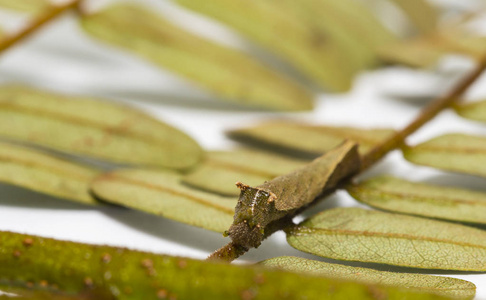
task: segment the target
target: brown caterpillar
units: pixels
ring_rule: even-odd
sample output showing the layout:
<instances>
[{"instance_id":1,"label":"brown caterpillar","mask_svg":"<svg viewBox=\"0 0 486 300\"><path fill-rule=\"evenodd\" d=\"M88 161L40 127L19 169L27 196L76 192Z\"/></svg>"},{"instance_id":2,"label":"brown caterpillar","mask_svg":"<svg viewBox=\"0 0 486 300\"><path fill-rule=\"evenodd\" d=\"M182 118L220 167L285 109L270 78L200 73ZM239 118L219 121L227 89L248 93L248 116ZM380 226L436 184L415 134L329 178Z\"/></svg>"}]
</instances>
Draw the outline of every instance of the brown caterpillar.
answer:
<instances>
[{"instance_id":1,"label":"brown caterpillar","mask_svg":"<svg viewBox=\"0 0 486 300\"><path fill-rule=\"evenodd\" d=\"M235 210L234 221L227 233L234 243L247 248L258 247L264 238L265 230L267 225L310 203L323 193L333 188L344 178L351 176L360 169L360 158L357 150L358 146L354 142L346 141L344 143L311 162L307 165L290 173L275 178L257 187L251 187L240 182L235 185L242 190Z\"/></svg>"}]
</instances>

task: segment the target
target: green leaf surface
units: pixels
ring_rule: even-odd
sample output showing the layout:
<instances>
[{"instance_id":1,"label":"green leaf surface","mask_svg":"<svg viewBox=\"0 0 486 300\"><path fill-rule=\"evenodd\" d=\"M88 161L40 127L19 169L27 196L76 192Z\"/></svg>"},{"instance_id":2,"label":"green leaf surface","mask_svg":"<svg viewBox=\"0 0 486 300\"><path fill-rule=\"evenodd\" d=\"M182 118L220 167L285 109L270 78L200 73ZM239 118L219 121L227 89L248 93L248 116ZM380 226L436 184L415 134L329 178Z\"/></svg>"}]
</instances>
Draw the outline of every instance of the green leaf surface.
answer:
<instances>
[{"instance_id":1,"label":"green leaf surface","mask_svg":"<svg viewBox=\"0 0 486 300\"><path fill-rule=\"evenodd\" d=\"M180 222L218 232L223 232L231 225L236 204L236 198L224 197L194 189L181 183L181 175L167 171L159 171L128 169L105 174L95 179L91 186L92 192L98 197L105 201L169 218Z\"/></svg>"},{"instance_id":2,"label":"green leaf surface","mask_svg":"<svg viewBox=\"0 0 486 300\"><path fill-rule=\"evenodd\" d=\"M312 108L311 95L300 86L246 55L235 50L215 43L197 36L184 30L169 22L153 12L140 6L125 4L119 4L83 18L82 25L86 32L100 40L126 49L162 67L170 70L215 93L223 99L246 105L250 105L275 110L308 110Z\"/></svg>"},{"instance_id":3,"label":"green leaf surface","mask_svg":"<svg viewBox=\"0 0 486 300\"><path fill-rule=\"evenodd\" d=\"M2 86L0 90L0 136L41 145L60 151L83 155L118 163L134 164L181 169L185 169L193 166L201 159L202 152L197 143L185 134L176 129L145 114L132 108L90 98L70 97L20 86Z\"/></svg>"},{"instance_id":4,"label":"green leaf surface","mask_svg":"<svg viewBox=\"0 0 486 300\"><path fill-rule=\"evenodd\" d=\"M42 11L51 6L51 5L50 1L46 0L0 0L0 8L10 9L13 10L32 13L37 13Z\"/></svg>"},{"instance_id":5,"label":"green leaf surface","mask_svg":"<svg viewBox=\"0 0 486 300\"><path fill-rule=\"evenodd\" d=\"M442 136L434 138L421 144L411 147L407 147L403 149L404 157L411 162L416 164L428 166L441 169L486 177L486 138L484 137L461 134L447 134Z\"/></svg>"},{"instance_id":6,"label":"green leaf surface","mask_svg":"<svg viewBox=\"0 0 486 300\"><path fill-rule=\"evenodd\" d=\"M205 161L198 166L195 170L184 177L183 182L197 188L224 195L237 197L241 191L234 185L238 181L245 182L246 185L255 186L283 174L288 173L296 169L305 165L309 161L298 160L273 153L249 149L239 149L231 151L216 151L207 153Z\"/></svg>"},{"instance_id":7,"label":"green leaf surface","mask_svg":"<svg viewBox=\"0 0 486 300\"><path fill-rule=\"evenodd\" d=\"M368 268L355 267L295 257L286 256L288 257L278 257L266 260L260 263L265 266L293 272L316 275L340 280L353 281L368 284L375 284L384 286L399 287L406 288L413 291L433 293L439 295L456 299L472 299L476 291L476 287L473 283L463 280L447 277L408 273L399 273L384 271L380 271Z\"/></svg>"},{"instance_id":8,"label":"green leaf surface","mask_svg":"<svg viewBox=\"0 0 486 300\"><path fill-rule=\"evenodd\" d=\"M486 231L462 225L416 217L354 208L334 208L315 215L288 232L287 240L294 248L324 257L342 260L378 263L417 268L468 271L486 271Z\"/></svg>"},{"instance_id":9,"label":"green leaf surface","mask_svg":"<svg viewBox=\"0 0 486 300\"><path fill-rule=\"evenodd\" d=\"M254 188L239 182L238 187L242 190L235 211L234 221L228 232L234 244L247 248L258 247L264 238L265 230L268 225L309 204L319 196L332 190L341 180L352 175L360 169L360 160L355 143L348 141L306 165L290 173L277 177Z\"/></svg>"},{"instance_id":10,"label":"green leaf surface","mask_svg":"<svg viewBox=\"0 0 486 300\"><path fill-rule=\"evenodd\" d=\"M227 133L232 138L240 141L253 143L259 145L270 147L280 151L287 151L295 154L316 156L326 152L334 148L347 139L355 142L359 144L359 153L363 155L376 146L388 138L395 132L390 129L364 129L348 127L337 127L310 125L287 121L270 121L252 127L234 130Z\"/></svg>"},{"instance_id":11,"label":"green leaf surface","mask_svg":"<svg viewBox=\"0 0 486 300\"><path fill-rule=\"evenodd\" d=\"M477 102L468 103L462 104L457 104L454 108L457 113L462 117L476 121L482 122L486 122L486 101L479 101Z\"/></svg>"},{"instance_id":12,"label":"green leaf surface","mask_svg":"<svg viewBox=\"0 0 486 300\"><path fill-rule=\"evenodd\" d=\"M214 18L237 30L247 37L288 61L297 69L322 86L334 91L347 91L351 86L352 80L360 66L360 62L355 60L356 56L349 56L356 39L350 44L350 34L354 40L353 34L360 35L361 48L366 48L367 43L383 43L393 41L394 37L376 20L366 8L355 1L323 1L307 0L294 3L271 0L219 0L209 1L187 0L177 0L181 5ZM338 27L343 29L338 31L330 27ZM347 67L354 63L358 64L354 67Z\"/></svg>"},{"instance_id":13,"label":"green leaf surface","mask_svg":"<svg viewBox=\"0 0 486 300\"><path fill-rule=\"evenodd\" d=\"M356 199L364 203L377 208L389 211L462 222L486 224L486 193L476 192L464 189L446 187L412 182L388 176L382 176L367 180L358 184L352 185L347 188L348 192Z\"/></svg>"},{"instance_id":14,"label":"green leaf surface","mask_svg":"<svg viewBox=\"0 0 486 300\"><path fill-rule=\"evenodd\" d=\"M99 246L60 241L51 239L5 232L0 232L0 272L4 282L37 289L47 286L68 294L83 295L88 299L245 299L322 299L323 295L328 299L425 299L444 299L436 295L412 292L393 288L367 285L265 269L258 267L248 267L174 257L105 246Z\"/></svg>"},{"instance_id":15,"label":"green leaf surface","mask_svg":"<svg viewBox=\"0 0 486 300\"><path fill-rule=\"evenodd\" d=\"M416 68L430 69L435 67L439 61L448 52L438 45L434 40L424 37L420 37L414 39L399 41L380 47L377 52L379 57L384 61L389 63L402 64Z\"/></svg>"},{"instance_id":16,"label":"green leaf surface","mask_svg":"<svg viewBox=\"0 0 486 300\"><path fill-rule=\"evenodd\" d=\"M16 146L4 143L0 143L0 182L14 185L46 194L56 197L86 204L94 205L98 203L89 193L89 186L90 182L98 173L98 171L87 167L64 160L40 151L28 149L24 147Z\"/></svg>"},{"instance_id":17,"label":"green leaf surface","mask_svg":"<svg viewBox=\"0 0 486 300\"><path fill-rule=\"evenodd\" d=\"M479 61L486 50L486 38L482 36L476 35L463 29L457 28L447 30L406 40L399 41L381 46L378 50L378 56L383 60L390 63L395 63L408 65L412 67L423 68L431 68L436 66L441 58L448 54L459 54L467 56L474 60Z\"/></svg>"},{"instance_id":18,"label":"green leaf surface","mask_svg":"<svg viewBox=\"0 0 486 300\"><path fill-rule=\"evenodd\" d=\"M420 32L424 34L429 34L435 32L437 28L438 20L438 14L436 9L426 0L390 0L394 3L401 8L418 30Z\"/></svg>"}]
</instances>

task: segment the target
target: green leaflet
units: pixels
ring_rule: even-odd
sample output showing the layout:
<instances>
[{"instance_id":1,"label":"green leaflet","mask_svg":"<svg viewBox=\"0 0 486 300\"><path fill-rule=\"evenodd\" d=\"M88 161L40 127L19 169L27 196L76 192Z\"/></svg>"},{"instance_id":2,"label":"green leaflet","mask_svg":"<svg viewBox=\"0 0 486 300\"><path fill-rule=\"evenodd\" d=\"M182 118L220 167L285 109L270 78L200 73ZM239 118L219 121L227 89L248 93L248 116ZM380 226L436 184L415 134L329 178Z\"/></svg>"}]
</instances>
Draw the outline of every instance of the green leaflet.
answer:
<instances>
[{"instance_id":1,"label":"green leaflet","mask_svg":"<svg viewBox=\"0 0 486 300\"><path fill-rule=\"evenodd\" d=\"M418 268L469 271L486 271L486 232L475 228L451 223L397 214L366 210L357 208L335 208L320 213L308 219L288 232L287 240L294 248L310 253L325 257L342 260L379 263Z\"/></svg>"},{"instance_id":2,"label":"green leaflet","mask_svg":"<svg viewBox=\"0 0 486 300\"><path fill-rule=\"evenodd\" d=\"M384 288L334 280L265 269L257 267L247 267L159 255L120 248L75 243L5 232L0 232L0 273L4 282L10 282L18 285L31 286L35 289L46 285L73 296L80 295L87 299L196 299L320 299L326 294L326 299L405 299L444 299L436 295L428 294L420 294L394 288Z\"/></svg>"},{"instance_id":3,"label":"green leaflet","mask_svg":"<svg viewBox=\"0 0 486 300\"><path fill-rule=\"evenodd\" d=\"M345 127L318 126L286 121L271 121L252 127L230 131L228 135L232 138L245 142L249 142L299 154L316 156L326 152L334 148L347 139L351 140L359 144L359 153L363 155L389 137L395 131L388 129L364 129Z\"/></svg>"},{"instance_id":4,"label":"green leaflet","mask_svg":"<svg viewBox=\"0 0 486 300\"><path fill-rule=\"evenodd\" d=\"M373 66L376 62L376 55L373 47L369 47L369 45L361 39L355 36L353 30L348 30L350 22L343 22L341 17L331 10L322 8L329 5L325 1L303 0L298 2L290 0L267 0L274 5L278 5L280 10L286 9L288 14L294 14L296 18L299 18L301 22L307 25L308 29L313 32L316 46L327 47L336 47L342 51L342 57L340 58L342 62L341 67L348 69L350 74L355 74L361 70ZM342 61L346 58L346 62Z\"/></svg>"},{"instance_id":5,"label":"green leaflet","mask_svg":"<svg viewBox=\"0 0 486 300\"><path fill-rule=\"evenodd\" d=\"M89 182L97 175L98 171L88 168L84 166L63 160L51 155L42 152L8 144L0 143L0 181L57 197L70 200L81 203L94 205L98 203L96 202L89 193Z\"/></svg>"},{"instance_id":6,"label":"green leaflet","mask_svg":"<svg viewBox=\"0 0 486 300\"><path fill-rule=\"evenodd\" d=\"M486 122L486 101L480 101L476 102L463 104L457 104L454 108L459 115L465 118L473 120L482 122Z\"/></svg>"},{"instance_id":7,"label":"green leaflet","mask_svg":"<svg viewBox=\"0 0 486 300\"><path fill-rule=\"evenodd\" d=\"M389 176L382 176L367 180L361 183L352 185L348 187L348 192L356 199L371 206L390 211L455 221L473 223L486 224L486 193L475 192L463 189L440 186L411 182Z\"/></svg>"},{"instance_id":8,"label":"green leaflet","mask_svg":"<svg viewBox=\"0 0 486 300\"><path fill-rule=\"evenodd\" d=\"M438 16L437 12L435 8L431 6L427 0L391 0L406 13L410 20L421 33L425 34L429 34L435 32L437 28L438 20Z\"/></svg>"},{"instance_id":9,"label":"green leaflet","mask_svg":"<svg viewBox=\"0 0 486 300\"><path fill-rule=\"evenodd\" d=\"M33 13L37 13L42 11L51 6L51 5L50 1L46 0L23 0L19 1L5 0L0 0L0 8L4 8L9 9L26 12Z\"/></svg>"},{"instance_id":10,"label":"green leaflet","mask_svg":"<svg viewBox=\"0 0 486 300\"><path fill-rule=\"evenodd\" d=\"M236 198L223 197L197 190L186 186L181 183L181 175L167 171L155 171L130 169L122 170L102 175L93 181L91 187L93 194L105 201L169 218L180 222L218 232L223 232L231 225L236 204Z\"/></svg>"},{"instance_id":11,"label":"green leaflet","mask_svg":"<svg viewBox=\"0 0 486 300\"><path fill-rule=\"evenodd\" d=\"M118 163L147 165L180 169L185 169L193 166L201 159L202 151L195 141L180 131L132 108L87 98L69 97L19 86L5 86L0 88L0 136L7 137L81 155L85 155Z\"/></svg>"},{"instance_id":12,"label":"green leaflet","mask_svg":"<svg viewBox=\"0 0 486 300\"><path fill-rule=\"evenodd\" d=\"M101 40L129 50L141 56L158 65L177 73L222 97L223 99L249 105L278 110L308 110L313 108L310 94L297 84L269 69L260 63L246 55L232 49L201 38L188 32L165 20L151 11L135 5L119 4L98 13L84 17L82 21L83 28L91 35Z\"/></svg>"},{"instance_id":13,"label":"green leaflet","mask_svg":"<svg viewBox=\"0 0 486 300\"><path fill-rule=\"evenodd\" d=\"M378 54L381 59L388 62L408 65L413 67L424 68L434 67L443 56L447 54L462 54L476 60L480 60L486 49L486 38L481 36L475 35L463 30L457 28L446 31L439 32L425 36L421 36L410 40L400 41L384 45L378 49Z\"/></svg>"},{"instance_id":14,"label":"green leaflet","mask_svg":"<svg viewBox=\"0 0 486 300\"><path fill-rule=\"evenodd\" d=\"M339 146L304 166L290 173L277 177L254 188L240 182L236 185L242 190L235 210L234 221L227 233L231 238L233 243L248 249L259 246L264 238L265 230L268 225L309 204L320 195L332 190L343 179L352 175L360 169L360 160L355 143L348 141Z\"/></svg>"},{"instance_id":15,"label":"green leaflet","mask_svg":"<svg viewBox=\"0 0 486 300\"><path fill-rule=\"evenodd\" d=\"M424 68L426 69L435 67L439 61L448 52L438 45L437 42L429 38L424 37L420 37L410 40L400 41L382 46L378 51L378 56L386 62L402 64L417 68Z\"/></svg>"},{"instance_id":16,"label":"green leaflet","mask_svg":"<svg viewBox=\"0 0 486 300\"><path fill-rule=\"evenodd\" d=\"M461 134L447 134L430 140L421 144L411 147L407 147L403 149L404 157L411 162L418 164L446 170L481 176L486 177L486 138L484 137Z\"/></svg>"},{"instance_id":17,"label":"green leaflet","mask_svg":"<svg viewBox=\"0 0 486 300\"><path fill-rule=\"evenodd\" d=\"M198 166L195 170L184 177L182 182L198 188L228 196L238 196L240 193L239 189L235 187L235 182L240 181L251 186L258 185L265 181L270 180L280 175L287 173L305 165L307 161L293 159L273 153L247 149L240 149L232 151L216 151L207 153L205 161Z\"/></svg>"},{"instance_id":18,"label":"green leaflet","mask_svg":"<svg viewBox=\"0 0 486 300\"><path fill-rule=\"evenodd\" d=\"M305 274L309 274L336 279L354 281L366 284L376 284L384 286L400 287L418 291L432 293L456 299L472 299L476 291L476 287L473 283L463 280L448 277L444 277L420 274L404 273L397 273L357 267L335 264L295 257L277 257L261 262L264 266L281 269L287 271L297 272Z\"/></svg>"},{"instance_id":19,"label":"green leaflet","mask_svg":"<svg viewBox=\"0 0 486 300\"><path fill-rule=\"evenodd\" d=\"M334 91L345 91L349 89L356 71L360 67L359 62L356 67L345 67L352 63L356 63L355 59L348 56L351 51L350 37L355 31L363 44L378 42L389 42L394 40L393 36L371 16L369 12L355 1L326 1L322 3L312 0L307 0L302 3L303 7L298 7L294 4L280 1L236 0L220 0L208 1L186 0L176 0L182 5L214 18L234 28L256 42L290 62L295 67L319 84ZM340 27L344 30L333 32L330 26ZM329 21L323 20L330 16ZM349 36L343 37L344 32ZM317 22L319 15L321 22ZM308 14L311 9L314 13ZM336 19L338 24L333 23ZM285 39L280 38L285 35Z\"/></svg>"}]
</instances>

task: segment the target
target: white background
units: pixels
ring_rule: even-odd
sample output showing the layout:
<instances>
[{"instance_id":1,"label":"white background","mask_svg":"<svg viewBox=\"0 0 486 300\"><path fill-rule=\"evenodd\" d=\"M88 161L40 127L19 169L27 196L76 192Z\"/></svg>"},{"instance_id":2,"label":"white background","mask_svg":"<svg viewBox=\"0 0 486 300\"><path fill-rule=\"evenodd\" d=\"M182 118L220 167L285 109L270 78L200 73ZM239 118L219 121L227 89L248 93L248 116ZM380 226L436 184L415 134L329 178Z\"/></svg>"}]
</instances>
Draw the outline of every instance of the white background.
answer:
<instances>
[{"instance_id":1,"label":"white background","mask_svg":"<svg viewBox=\"0 0 486 300\"><path fill-rule=\"evenodd\" d=\"M68 14L46 27L26 42L7 51L0 56L0 82L18 82L75 95L101 96L135 106L185 131L208 150L228 148L236 144L224 136L224 130L245 126L275 116L321 124L400 128L410 122L432 95L446 92L452 85L451 77L456 77L470 67L470 63L456 57L449 58L441 64L442 73L413 71L403 68L388 68L362 74L355 81L354 89L348 94L333 95L320 92L316 99L316 107L313 112L281 114L262 112L214 100L210 95L198 90L186 82L130 54L93 41L82 33L73 14ZM219 234L181 224L159 217L117 207L90 208L26 191L5 185L0 185L0 229L88 243L115 245L166 254L192 257L201 259L229 241ZM486 192L486 179L443 172L406 163L399 152L394 152L363 176L390 173L410 180L466 187ZM225 44L240 48L266 58L268 63L280 65L259 49L249 45L231 31L205 19L182 10L164 0L145 0L175 21L199 33ZM450 111L445 111L408 140L411 145L446 132L463 132L486 136L486 125L461 119ZM280 255L291 255L319 259L293 249L287 245L283 233L277 233L256 249L242 257L239 262L255 262ZM339 192L311 210L310 214L333 206L361 206L344 192ZM470 280L478 286L477 299L486 299L486 275L461 273L452 277ZM17 30L24 25L22 18L0 12L0 22L10 30ZM467 100L486 98L486 78L482 78L468 93ZM383 266L383 270L398 270L392 267ZM475 2L461 1L461 5Z\"/></svg>"}]
</instances>

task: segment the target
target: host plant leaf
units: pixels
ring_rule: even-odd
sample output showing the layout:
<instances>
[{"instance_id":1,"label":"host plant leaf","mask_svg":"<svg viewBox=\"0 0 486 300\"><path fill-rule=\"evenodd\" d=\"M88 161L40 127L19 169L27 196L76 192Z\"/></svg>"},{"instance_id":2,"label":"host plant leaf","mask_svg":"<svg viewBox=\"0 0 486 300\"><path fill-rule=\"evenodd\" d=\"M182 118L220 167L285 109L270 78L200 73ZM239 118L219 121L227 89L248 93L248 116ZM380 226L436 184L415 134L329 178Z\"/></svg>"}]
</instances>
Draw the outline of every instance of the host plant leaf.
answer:
<instances>
[{"instance_id":1,"label":"host plant leaf","mask_svg":"<svg viewBox=\"0 0 486 300\"><path fill-rule=\"evenodd\" d=\"M463 189L455 188L411 182L389 176L382 176L367 180L361 183L350 185L347 189L350 194L356 199L364 203L377 208L396 212L455 221L473 223L486 224L486 193L476 192Z\"/></svg>"},{"instance_id":2,"label":"host plant leaf","mask_svg":"<svg viewBox=\"0 0 486 300\"><path fill-rule=\"evenodd\" d=\"M399 41L384 45L378 49L378 53L381 59L387 62L403 64L420 68L431 68L435 66L441 58L448 54L462 54L474 60L480 60L486 49L486 38L467 31L463 29L456 28L447 30L424 36L420 36L409 40Z\"/></svg>"},{"instance_id":3,"label":"host plant leaf","mask_svg":"<svg viewBox=\"0 0 486 300\"><path fill-rule=\"evenodd\" d=\"M378 51L378 55L383 61L391 63L402 64L412 67L417 68L431 69L435 67L439 61L448 52L438 45L436 41L427 37L420 37L413 39L404 41L400 41L382 46Z\"/></svg>"},{"instance_id":4,"label":"host plant leaf","mask_svg":"<svg viewBox=\"0 0 486 300\"><path fill-rule=\"evenodd\" d=\"M404 157L411 162L418 164L446 170L481 176L486 177L486 138L484 137L461 134L446 134L415 146L403 148Z\"/></svg>"},{"instance_id":5,"label":"host plant leaf","mask_svg":"<svg viewBox=\"0 0 486 300\"><path fill-rule=\"evenodd\" d=\"M48 285L46 289L55 286L58 290L68 294L84 296L89 299L237 299L322 299L323 294L328 295L327 299L391 299L445 299L436 295L412 292L395 288L383 287L309 276L255 267L247 267L166 256L114 247L89 245L5 232L0 232L0 272L4 282L36 288Z\"/></svg>"},{"instance_id":6,"label":"host plant leaf","mask_svg":"<svg viewBox=\"0 0 486 300\"><path fill-rule=\"evenodd\" d=\"M58 158L40 151L28 149L23 147L0 143L0 182L7 183L53 196L86 204L98 204L89 193L89 183L99 172L93 169Z\"/></svg>"},{"instance_id":7,"label":"host plant leaf","mask_svg":"<svg viewBox=\"0 0 486 300\"><path fill-rule=\"evenodd\" d=\"M476 102L463 104L459 104L454 107L457 113L461 116L465 118L473 120L482 122L486 122L486 101L480 101Z\"/></svg>"},{"instance_id":8,"label":"host plant leaf","mask_svg":"<svg viewBox=\"0 0 486 300\"><path fill-rule=\"evenodd\" d=\"M355 57L349 58L349 50L343 51L343 40L337 38L337 34L343 34L321 29L326 25L346 28L350 27L360 35L362 45L377 40L389 42L394 40L393 36L373 18L366 8L355 1L325 1L321 4L316 1L298 1L304 7L295 9L296 4L281 3L283 1L255 0L216 0L212 1L178 0L177 2L184 6L214 18L234 28L244 35L288 61L296 68L322 86L334 91L347 91L351 86L352 80L359 67L347 67L355 61ZM315 10L312 15L301 14L301 10ZM333 15L332 20L338 20L337 24L331 21L323 20L329 15ZM318 15L322 18L318 26L315 21ZM285 39L280 38L285 35Z\"/></svg>"},{"instance_id":9,"label":"host plant leaf","mask_svg":"<svg viewBox=\"0 0 486 300\"><path fill-rule=\"evenodd\" d=\"M105 201L169 218L180 222L218 232L223 232L231 225L236 204L236 198L223 197L191 188L181 183L181 175L167 171L157 171L129 169L112 172L102 175L92 182L92 192L98 197Z\"/></svg>"},{"instance_id":10,"label":"host plant leaf","mask_svg":"<svg viewBox=\"0 0 486 300\"><path fill-rule=\"evenodd\" d=\"M0 136L37 144L58 150L119 163L145 165L183 169L191 167L200 160L202 152L197 143L185 134L170 126L132 108L94 99L75 97L70 97L19 86L2 86L0 90Z\"/></svg>"},{"instance_id":11,"label":"host plant leaf","mask_svg":"<svg viewBox=\"0 0 486 300\"><path fill-rule=\"evenodd\" d=\"M334 208L318 214L308 219L289 231L287 238L289 243L297 249L324 257L342 260L378 263L417 268L468 271L486 271L486 231L462 225L416 217L354 208Z\"/></svg>"},{"instance_id":12,"label":"host plant leaf","mask_svg":"<svg viewBox=\"0 0 486 300\"><path fill-rule=\"evenodd\" d=\"M390 0L402 9L404 13L408 16L410 20L421 33L426 34L434 33L436 31L438 22L438 15L436 9L426 0Z\"/></svg>"},{"instance_id":13,"label":"host plant leaf","mask_svg":"<svg viewBox=\"0 0 486 300\"><path fill-rule=\"evenodd\" d=\"M19 1L5 0L0 0L0 8L4 8L9 9L26 12L33 13L37 13L42 11L51 6L51 5L50 1L46 0L23 0Z\"/></svg>"},{"instance_id":14,"label":"host plant leaf","mask_svg":"<svg viewBox=\"0 0 486 300\"><path fill-rule=\"evenodd\" d=\"M356 173L360 167L360 160L355 143L348 141L339 146L308 164L290 173L277 177L254 188L239 182L238 187L242 190L235 210L234 221L228 232L234 244L241 246L247 249L259 246L264 238L265 230L268 225L309 204L322 194L335 188L339 181Z\"/></svg>"},{"instance_id":15,"label":"host plant leaf","mask_svg":"<svg viewBox=\"0 0 486 300\"><path fill-rule=\"evenodd\" d=\"M239 149L231 151L216 151L207 153L205 161L199 165L195 170L184 177L183 182L192 186L205 190L228 196L239 196L240 190L234 185L238 181L245 182L248 186L257 185L283 174L288 173L308 163L302 160L298 160L273 153L247 149Z\"/></svg>"},{"instance_id":16,"label":"host plant leaf","mask_svg":"<svg viewBox=\"0 0 486 300\"><path fill-rule=\"evenodd\" d=\"M300 86L246 55L235 50L204 39L186 31L165 20L160 16L149 10L135 5L119 4L92 15L85 16L82 20L83 28L91 35L101 40L131 51L200 85L225 99L243 104L278 110L308 110L312 108L311 96Z\"/></svg>"},{"instance_id":17,"label":"host plant leaf","mask_svg":"<svg viewBox=\"0 0 486 300\"><path fill-rule=\"evenodd\" d=\"M270 121L248 128L233 130L228 133L231 138L245 142L249 142L297 154L315 156L320 155L334 148L347 139L355 142L359 144L359 151L360 155L366 154L371 148L376 146L388 138L395 132L390 129L364 129L348 127L337 127L313 125L287 121Z\"/></svg>"},{"instance_id":18,"label":"host plant leaf","mask_svg":"<svg viewBox=\"0 0 486 300\"><path fill-rule=\"evenodd\" d=\"M330 278L349 281L386 286L407 288L408 290L432 293L456 299L472 299L476 291L476 287L473 283L463 280L447 277L408 273L397 273L384 271L380 271L368 268L355 267L295 257L277 257L260 262L265 266L298 273L309 274Z\"/></svg>"}]
</instances>

